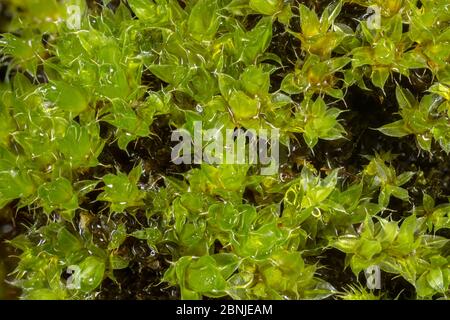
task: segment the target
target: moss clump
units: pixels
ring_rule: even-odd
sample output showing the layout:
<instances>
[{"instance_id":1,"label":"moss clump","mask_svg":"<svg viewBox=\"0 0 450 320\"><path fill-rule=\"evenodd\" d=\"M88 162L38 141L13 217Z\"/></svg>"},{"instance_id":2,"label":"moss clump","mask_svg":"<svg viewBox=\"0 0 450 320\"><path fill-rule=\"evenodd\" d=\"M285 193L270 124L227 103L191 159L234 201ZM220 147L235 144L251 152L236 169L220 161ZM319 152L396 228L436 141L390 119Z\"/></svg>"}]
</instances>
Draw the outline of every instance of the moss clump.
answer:
<instances>
[{"instance_id":1,"label":"moss clump","mask_svg":"<svg viewBox=\"0 0 450 320\"><path fill-rule=\"evenodd\" d=\"M217 298L250 299L391 299L395 298L426 299L449 297L449 232L450 72L450 14L447 1L305 1L155 0L101 1L7 0L0 7L0 97L0 227L1 251L0 277L20 290L22 299L186 299ZM176 128L191 132L199 120L205 133L210 129L280 129L280 172L263 176L256 164L174 164L171 158L171 134ZM363 272L374 265L381 269L381 289L368 290ZM12 287L0 287L0 297L11 297ZM2 258L14 252L19 258Z\"/></svg>"}]
</instances>

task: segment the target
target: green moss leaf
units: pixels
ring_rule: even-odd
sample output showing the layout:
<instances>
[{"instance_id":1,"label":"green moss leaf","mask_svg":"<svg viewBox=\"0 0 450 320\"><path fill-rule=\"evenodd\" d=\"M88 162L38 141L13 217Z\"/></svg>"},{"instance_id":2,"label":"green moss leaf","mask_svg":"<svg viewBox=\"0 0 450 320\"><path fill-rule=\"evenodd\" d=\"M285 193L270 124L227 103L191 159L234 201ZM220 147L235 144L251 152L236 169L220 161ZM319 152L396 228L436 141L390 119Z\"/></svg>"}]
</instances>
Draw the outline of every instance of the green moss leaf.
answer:
<instances>
[{"instance_id":1,"label":"green moss leaf","mask_svg":"<svg viewBox=\"0 0 450 320\"><path fill-rule=\"evenodd\" d=\"M278 12L281 8L283 4L283 1L279 0L250 0L249 4L252 9L259 13L266 15L273 15Z\"/></svg>"},{"instance_id":2,"label":"green moss leaf","mask_svg":"<svg viewBox=\"0 0 450 320\"><path fill-rule=\"evenodd\" d=\"M242 91L236 91L231 94L229 102L232 111L234 116L238 120L243 120L250 119L258 115L259 110L260 106L259 101L250 97Z\"/></svg>"}]
</instances>

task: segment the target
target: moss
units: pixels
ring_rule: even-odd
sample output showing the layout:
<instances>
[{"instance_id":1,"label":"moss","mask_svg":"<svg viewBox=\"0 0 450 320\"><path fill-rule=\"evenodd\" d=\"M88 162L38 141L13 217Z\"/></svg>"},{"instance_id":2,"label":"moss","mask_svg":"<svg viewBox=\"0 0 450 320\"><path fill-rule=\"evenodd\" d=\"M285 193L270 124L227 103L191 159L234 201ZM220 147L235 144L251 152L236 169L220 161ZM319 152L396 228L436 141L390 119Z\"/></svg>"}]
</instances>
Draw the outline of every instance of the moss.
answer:
<instances>
[{"instance_id":1,"label":"moss","mask_svg":"<svg viewBox=\"0 0 450 320\"><path fill-rule=\"evenodd\" d=\"M244 1L214 0L180 1L171 0L90 1L7 0L0 7L0 221L0 280L9 284L0 286L0 298L45 299L177 299L228 298L237 299L427 299L448 298L450 277L449 260L449 162L450 140L449 15L446 1ZM176 129L192 133L199 120L205 133L212 128L257 130L280 129L280 169L275 175L262 175L258 164L175 164L172 160L172 134ZM363 270L377 264L381 269L382 288L368 290Z\"/></svg>"}]
</instances>

